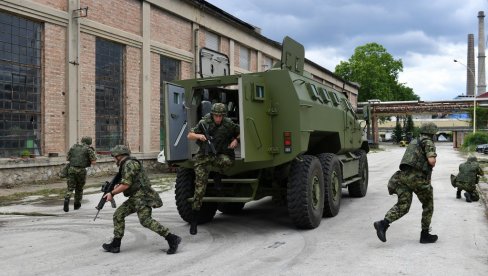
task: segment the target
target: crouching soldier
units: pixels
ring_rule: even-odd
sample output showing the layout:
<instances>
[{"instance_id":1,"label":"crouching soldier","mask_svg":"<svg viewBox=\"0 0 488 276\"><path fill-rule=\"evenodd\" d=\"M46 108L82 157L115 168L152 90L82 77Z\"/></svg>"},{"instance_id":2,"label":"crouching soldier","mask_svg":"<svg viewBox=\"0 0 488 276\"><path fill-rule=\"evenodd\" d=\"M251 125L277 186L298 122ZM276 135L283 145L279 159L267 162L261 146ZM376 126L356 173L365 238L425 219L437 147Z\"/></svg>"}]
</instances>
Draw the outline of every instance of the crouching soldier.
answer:
<instances>
[{"instance_id":1,"label":"crouching soldier","mask_svg":"<svg viewBox=\"0 0 488 276\"><path fill-rule=\"evenodd\" d=\"M386 232L391 223L399 219L409 212L412 201L413 194L415 193L422 205L423 212L422 213L420 243L433 243L437 241L438 236L429 234L431 221L434 209L433 194L433 188L431 185L431 176L433 168L436 163L436 149L433 141L433 137L437 131L437 126L433 123L426 123L421 126L420 131L421 135L418 139L414 139L408 146L403 156L400 166L400 170L395 173L391 178L388 184L388 189L390 194L396 194L398 197L398 201L385 215L384 220L376 221L373 225L377 232L377 236L382 242L386 242Z\"/></svg>"},{"instance_id":2,"label":"crouching soldier","mask_svg":"<svg viewBox=\"0 0 488 276\"><path fill-rule=\"evenodd\" d=\"M158 208L163 205L162 201L158 193L153 189L140 161L130 156L130 152L129 148L123 145L117 145L110 151L119 169L121 176L120 184L116 185L112 192L105 194L106 201L111 201L116 194L123 193L128 199L117 208L113 216L114 230L114 236L112 242L103 244L103 248L109 252L116 253L120 253L121 240L124 236L125 224L125 218L131 214L137 213L141 225L155 232L167 240L169 247L166 254L172 254L176 253L178 246L181 241L180 237L171 233L168 228L165 227L151 217L152 213L152 208Z\"/></svg>"},{"instance_id":3,"label":"crouching soldier","mask_svg":"<svg viewBox=\"0 0 488 276\"><path fill-rule=\"evenodd\" d=\"M451 183L453 187L457 188L456 198L461 198L461 194L462 190L466 191L464 194L466 202L479 201L479 195L476 189L476 185L480 176L485 175L479 164L475 156L470 156L467 161L459 165L459 173L457 176L451 175Z\"/></svg>"}]
</instances>

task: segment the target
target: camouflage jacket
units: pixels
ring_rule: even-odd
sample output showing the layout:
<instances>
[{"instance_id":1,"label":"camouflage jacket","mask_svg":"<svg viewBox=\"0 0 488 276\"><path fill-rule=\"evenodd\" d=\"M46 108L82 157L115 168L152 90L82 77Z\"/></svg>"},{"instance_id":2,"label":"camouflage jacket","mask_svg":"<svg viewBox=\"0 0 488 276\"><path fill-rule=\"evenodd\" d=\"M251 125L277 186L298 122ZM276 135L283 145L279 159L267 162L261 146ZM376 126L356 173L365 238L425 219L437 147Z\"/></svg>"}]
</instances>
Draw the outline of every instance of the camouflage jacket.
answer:
<instances>
[{"instance_id":1,"label":"camouflage jacket","mask_svg":"<svg viewBox=\"0 0 488 276\"><path fill-rule=\"evenodd\" d=\"M224 117L220 125L216 125L210 113L203 117L195 127L189 131L199 134L204 134L204 131L202 125L205 124L209 134L212 138L211 142L213 143L217 153L222 154L226 154L234 158L234 150L228 148L229 144L231 143L234 138L238 137L240 132L239 125L235 123L230 119L226 117ZM207 148L207 144L197 140L197 143L200 147L199 154L206 154L208 150Z\"/></svg>"},{"instance_id":2,"label":"camouflage jacket","mask_svg":"<svg viewBox=\"0 0 488 276\"><path fill-rule=\"evenodd\" d=\"M70 162L70 166L73 167L78 167L83 168L90 167L91 163L91 162L96 160L96 156L94 150L90 147L84 144L81 144L77 143L72 146L68 152L67 156L67 160Z\"/></svg>"},{"instance_id":3,"label":"camouflage jacket","mask_svg":"<svg viewBox=\"0 0 488 276\"><path fill-rule=\"evenodd\" d=\"M154 208L158 208L162 206L162 201L159 195L151 186L149 179L146 174L140 161L134 158L130 157L122 161L120 165L119 172L121 175L121 179L120 183L130 187L124 191L124 196L134 198L135 200L140 201L142 205L149 206Z\"/></svg>"},{"instance_id":4,"label":"camouflage jacket","mask_svg":"<svg viewBox=\"0 0 488 276\"><path fill-rule=\"evenodd\" d=\"M456 181L468 183L477 183L477 179L478 175L484 175L484 173L480 166L478 162L474 161L468 161L459 165L459 173L456 178Z\"/></svg>"},{"instance_id":5,"label":"camouflage jacket","mask_svg":"<svg viewBox=\"0 0 488 276\"><path fill-rule=\"evenodd\" d=\"M404 154L400 164L400 170L404 171L410 169L414 169L423 172L426 176L430 176L432 172L432 167L429 165L428 160L429 157L437 157L435 146L431 138L427 136L422 136L416 139L413 139L407 148Z\"/></svg>"}]
</instances>

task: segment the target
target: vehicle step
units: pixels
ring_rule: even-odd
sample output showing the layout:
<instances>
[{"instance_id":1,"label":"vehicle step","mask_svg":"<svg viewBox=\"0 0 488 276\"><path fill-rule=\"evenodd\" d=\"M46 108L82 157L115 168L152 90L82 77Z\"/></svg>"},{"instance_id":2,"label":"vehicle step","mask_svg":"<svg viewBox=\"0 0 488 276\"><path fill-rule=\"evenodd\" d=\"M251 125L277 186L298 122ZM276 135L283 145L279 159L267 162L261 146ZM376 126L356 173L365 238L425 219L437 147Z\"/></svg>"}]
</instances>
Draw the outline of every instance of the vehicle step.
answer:
<instances>
[{"instance_id":1,"label":"vehicle step","mask_svg":"<svg viewBox=\"0 0 488 276\"><path fill-rule=\"evenodd\" d=\"M251 197L204 197L202 201L205 202L223 202L232 203L245 202L249 202L253 200Z\"/></svg>"},{"instance_id":2,"label":"vehicle step","mask_svg":"<svg viewBox=\"0 0 488 276\"><path fill-rule=\"evenodd\" d=\"M362 177L355 177L342 183L342 188L344 188L348 186L348 185L356 182L362 179L360 178Z\"/></svg>"},{"instance_id":3,"label":"vehicle step","mask_svg":"<svg viewBox=\"0 0 488 276\"><path fill-rule=\"evenodd\" d=\"M260 180L258 179L242 179L228 178L224 178L220 180L222 181L220 182L224 183L241 184L247 184L256 183ZM210 178L208 179L208 183L214 183L214 180Z\"/></svg>"}]
</instances>

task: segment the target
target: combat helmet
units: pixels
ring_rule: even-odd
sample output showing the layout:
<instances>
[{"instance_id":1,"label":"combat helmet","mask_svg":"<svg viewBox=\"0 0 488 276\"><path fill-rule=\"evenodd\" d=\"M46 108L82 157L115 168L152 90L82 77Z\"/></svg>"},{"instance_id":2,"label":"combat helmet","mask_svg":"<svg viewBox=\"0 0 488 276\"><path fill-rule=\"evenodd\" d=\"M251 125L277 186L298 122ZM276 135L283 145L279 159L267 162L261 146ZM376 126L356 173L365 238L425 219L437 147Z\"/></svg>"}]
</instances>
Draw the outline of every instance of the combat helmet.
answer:
<instances>
[{"instance_id":1,"label":"combat helmet","mask_svg":"<svg viewBox=\"0 0 488 276\"><path fill-rule=\"evenodd\" d=\"M88 145L91 145L92 143L92 138L88 136L85 136L81 138L81 143Z\"/></svg>"},{"instance_id":2,"label":"combat helmet","mask_svg":"<svg viewBox=\"0 0 488 276\"><path fill-rule=\"evenodd\" d=\"M211 113L217 115L221 115L225 116L227 114L227 110L225 104L221 103L215 103L212 105L211 112Z\"/></svg>"},{"instance_id":3,"label":"combat helmet","mask_svg":"<svg viewBox=\"0 0 488 276\"><path fill-rule=\"evenodd\" d=\"M429 123L425 123L421 125L420 129L420 133L422 134L435 135L437 133L438 129L438 128L434 123L430 122Z\"/></svg>"},{"instance_id":4,"label":"combat helmet","mask_svg":"<svg viewBox=\"0 0 488 276\"><path fill-rule=\"evenodd\" d=\"M130 155L130 150L127 146L123 145L115 145L111 150L111 156L114 157L121 155Z\"/></svg>"},{"instance_id":5,"label":"combat helmet","mask_svg":"<svg viewBox=\"0 0 488 276\"><path fill-rule=\"evenodd\" d=\"M469 156L467 160L467 161L472 162L477 161L477 157L475 156Z\"/></svg>"}]
</instances>

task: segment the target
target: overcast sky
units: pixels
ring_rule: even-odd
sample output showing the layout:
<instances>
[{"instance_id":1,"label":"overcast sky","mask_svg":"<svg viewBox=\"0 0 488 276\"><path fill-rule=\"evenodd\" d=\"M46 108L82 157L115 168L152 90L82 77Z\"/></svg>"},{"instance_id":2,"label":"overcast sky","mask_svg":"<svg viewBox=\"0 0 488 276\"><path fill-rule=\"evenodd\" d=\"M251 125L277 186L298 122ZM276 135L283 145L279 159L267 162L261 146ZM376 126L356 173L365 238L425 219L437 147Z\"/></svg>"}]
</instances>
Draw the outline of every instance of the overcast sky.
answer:
<instances>
[{"instance_id":1,"label":"overcast sky","mask_svg":"<svg viewBox=\"0 0 488 276\"><path fill-rule=\"evenodd\" d=\"M475 68L477 72L478 20L478 11L484 11L488 17L488 0L313 0L207 0L212 4L248 23L262 29L262 35L281 43L284 36L288 35L304 45L307 58L332 71L341 60L347 61L354 52L355 48L371 42L380 43L394 58L403 60L404 68L398 79L403 82L424 100L447 100L466 93L466 68L460 64L454 63L453 59L459 59L463 64L467 64L467 34L475 34ZM485 16L485 44L488 31L488 18Z\"/></svg>"}]
</instances>

